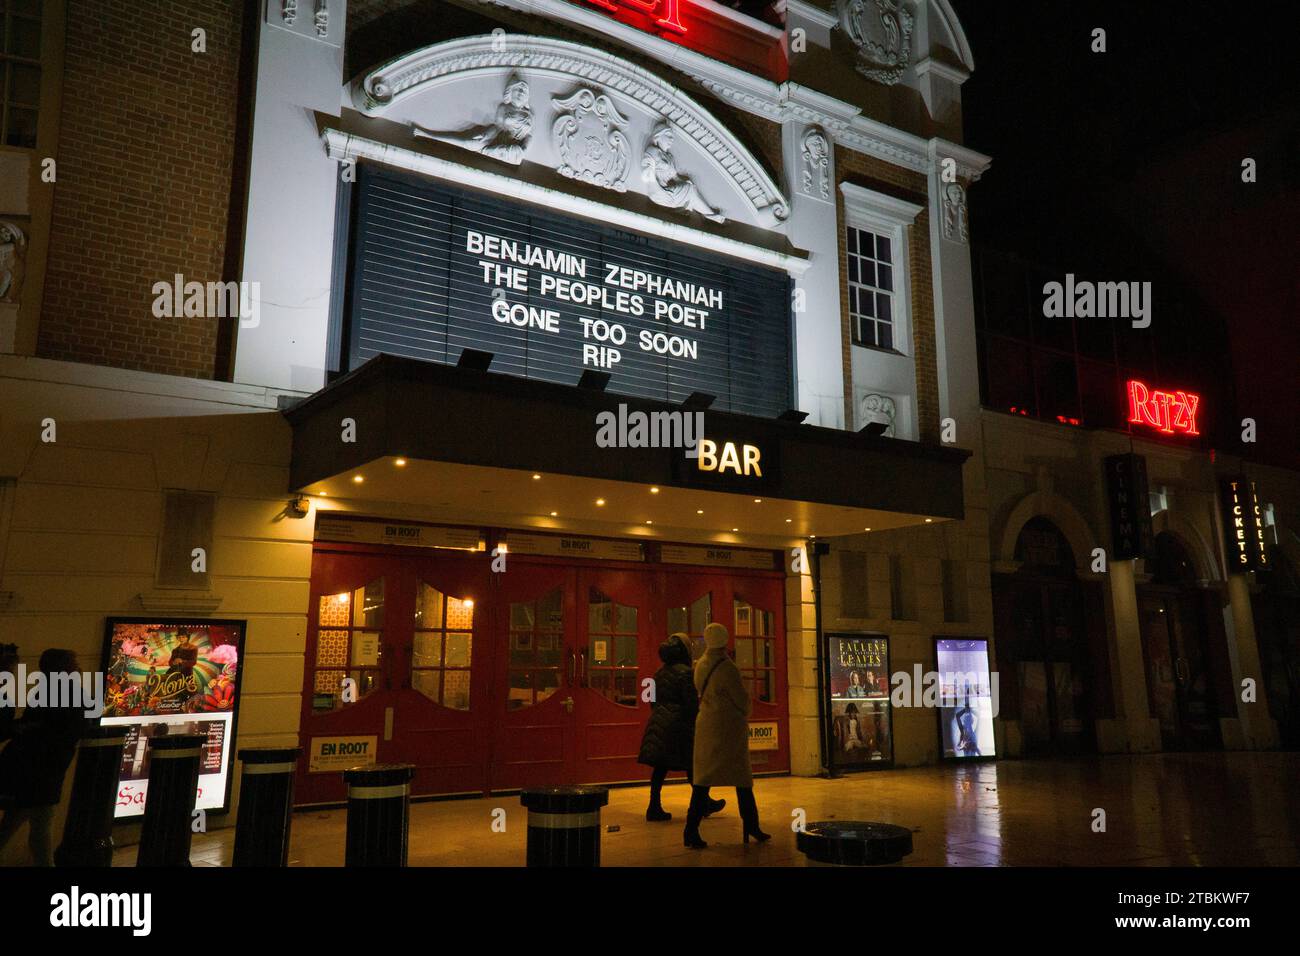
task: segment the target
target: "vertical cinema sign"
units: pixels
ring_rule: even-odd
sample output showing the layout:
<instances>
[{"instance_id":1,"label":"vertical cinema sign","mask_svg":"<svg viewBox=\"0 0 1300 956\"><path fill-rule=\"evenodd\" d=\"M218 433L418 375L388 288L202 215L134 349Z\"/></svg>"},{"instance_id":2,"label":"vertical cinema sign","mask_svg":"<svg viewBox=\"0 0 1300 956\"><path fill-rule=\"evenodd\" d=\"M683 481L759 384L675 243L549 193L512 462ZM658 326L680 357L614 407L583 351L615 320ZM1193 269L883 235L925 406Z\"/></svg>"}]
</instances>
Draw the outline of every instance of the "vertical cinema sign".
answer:
<instances>
[{"instance_id":1,"label":"vertical cinema sign","mask_svg":"<svg viewBox=\"0 0 1300 956\"><path fill-rule=\"evenodd\" d=\"M1266 570L1271 566L1265 545L1264 528L1255 483L1252 479L1239 475L1223 477L1221 481L1221 499L1229 567L1230 571L1243 572L1253 570Z\"/></svg>"}]
</instances>

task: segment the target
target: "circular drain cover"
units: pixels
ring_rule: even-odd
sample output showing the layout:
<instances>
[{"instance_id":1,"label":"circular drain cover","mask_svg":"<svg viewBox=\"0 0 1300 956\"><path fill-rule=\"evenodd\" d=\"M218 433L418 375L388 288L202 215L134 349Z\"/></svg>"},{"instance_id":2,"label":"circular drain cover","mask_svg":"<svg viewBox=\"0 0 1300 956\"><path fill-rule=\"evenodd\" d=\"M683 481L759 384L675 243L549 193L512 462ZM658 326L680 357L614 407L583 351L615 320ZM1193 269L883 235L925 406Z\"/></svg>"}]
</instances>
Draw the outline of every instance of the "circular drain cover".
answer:
<instances>
[{"instance_id":1,"label":"circular drain cover","mask_svg":"<svg viewBox=\"0 0 1300 956\"><path fill-rule=\"evenodd\" d=\"M898 862L913 851L912 832L906 828L891 824L855 821L808 822L804 831L796 835L796 846L808 859L822 863L858 866L889 864Z\"/></svg>"}]
</instances>

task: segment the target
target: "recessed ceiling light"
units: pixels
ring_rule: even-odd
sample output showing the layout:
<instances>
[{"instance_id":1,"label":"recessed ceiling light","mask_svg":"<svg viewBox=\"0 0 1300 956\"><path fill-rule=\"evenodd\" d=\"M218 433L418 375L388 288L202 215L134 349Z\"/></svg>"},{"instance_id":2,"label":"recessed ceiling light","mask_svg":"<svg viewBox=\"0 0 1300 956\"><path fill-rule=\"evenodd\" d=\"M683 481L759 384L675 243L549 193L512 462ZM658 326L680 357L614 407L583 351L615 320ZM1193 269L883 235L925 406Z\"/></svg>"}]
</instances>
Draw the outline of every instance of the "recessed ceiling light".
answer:
<instances>
[{"instance_id":1,"label":"recessed ceiling light","mask_svg":"<svg viewBox=\"0 0 1300 956\"><path fill-rule=\"evenodd\" d=\"M701 515L704 513L703 509L697 509L697 511L696 513Z\"/></svg>"},{"instance_id":2,"label":"recessed ceiling light","mask_svg":"<svg viewBox=\"0 0 1300 956\"><path fill-rule=\"evenodd\" d=\"M733 527L732 532L738 532L738 528L734 528Z\"/></svg>"},{"instance_id":3,"label":"recessed ceiling light","mask_svg":"<svg viewBox=\"0 0 1300 956\"><path fill-rule=\"evenodd\" d=\"M601 498L597 498L595 502L596 506L604 506L606 503L605 499Z\"/></svg>"},{"instance_id":4,"label":"recessed ceiling light","mask_svg":"<svg viewBox=\"0 0 1300 956\"><path fill-rule=\"evenodd\" d=\"M328 497L328 493L324 491L320 491L319 493L318 491L318 496L323 497Z\"/></svg>"},{"instance_id":5,"label":"recessed ceiling light","mask_svg":"<svg viewBox=\"0 0 1300 956\"><path fill-rule=\"evenodd\" d=\"M397 458L394 463L398 467L403 467L407 464L407 460L404 458Z\"/></svg>"},{"instance_id":6,"label":"recessed ceiling light","mask_svg":"<svg viewBox=\"0 0 1300 956\"><path fill-rule=\"evenodd\" d=\"M660 488L656 487L651 487L650 489L650 493L654 494L658 494L660 492Z\"/></svg>"},{"instance_id":7,"label":"recessed ceiling light","mask_svg":"<svg viewBox=\"0 0 1300 956\"><path fill-rule=\"evenodd\" d=\"M645 523L648 525L652 525L653 523L653 521L651 520L647 520Z\"/></svg>"},{"instance_id":8,"label":"recessed ceiling light","mask_svg":"<svg viewBox=\"0 0 1300 956\"><path fill-rule=\"evenodd\" d=\"M534 473L532 476L533 481L534 480L540 480L542 476L538 473Z\"/></svg>"},{"instance_id":9,"label":"recessed ceiling light","mask_svg":"<svg viewBox=\"0 0 1300 956\"><path fill-rule=\"evenodd\" d=\"M362 483L366 479L361 475L355 475L353 478L354 483Z\"/></svg>"},{"instance_id":10,"label":"recessed ceiling light","mask_svg":"<svg viewBox=\"0 0 1300 956\"><path fill-rule=\"evenodd\" d=\"M753 503L762 503L762 499L760 498L755 498Z\"/></svg>"},{"instance_id":11,"label":"recessed ceiling light","mask_svg":"<svg viewBox=\"0 0 1300 956\"><path fill-rule=\"evenodd\" d=\"M554 517L558 516L558 512L554 511L552 511L551 513L550 511L550 516Z\"/></svg>"},{"instance_id":12,"label":"recessed ceiling light","mask_svg":"<svg viewBox=\"0 0 1300 956\"><path fill-rule=\"evenodd\" d=\"M866 527L865 529L864 527L864 531L869 532L872 530L870 527Z\"/></svg>"},{"instance_id":13,"label":"recessed ceiling light","mask_svg":"<svg viewBox=\"0 0 1300 956\"><path fill-rule=\"evenodd\" d=\"M925 521L925 523L932 523L932 520L934 520L930 518L926 518Z\"/></svg>"},{"instance_id":14,"label":"recessed ceiling light","mask_svg":"<svg viewBox=\"0 0 1300 956\"><path fill-rule=\"evenodd\" d=\"M792 523L792 519L788 518L786 520L785 518L785 523Z\"/></svg>"}]
</instances>

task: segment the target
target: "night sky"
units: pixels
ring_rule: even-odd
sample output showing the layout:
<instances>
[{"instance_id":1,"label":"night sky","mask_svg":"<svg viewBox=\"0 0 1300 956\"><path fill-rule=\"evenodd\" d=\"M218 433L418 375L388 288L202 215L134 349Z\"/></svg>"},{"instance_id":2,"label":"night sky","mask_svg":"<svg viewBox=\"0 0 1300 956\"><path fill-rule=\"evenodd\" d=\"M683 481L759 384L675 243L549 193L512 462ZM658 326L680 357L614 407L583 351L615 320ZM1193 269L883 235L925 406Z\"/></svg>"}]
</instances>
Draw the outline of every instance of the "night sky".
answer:
<instances>
[{"instance_id":1,"label":"night sky","mask_svg":"<svg viewBox=\"0 0 1300 956\"><path fill-rule=\"evenodd\" d=\"M1223 447L1224 451L1300 468L1300 429L1294 424L1300 300L1300 56L1296 51L1300 3L1153 2L1108 3L1055 0L952 0L973 49L976 71L963 88L966 144L993 157L993 166L970 192L973 241L1066 271L1119 281L1174 276L1227 327L1238 414L1258 419L1259 447ZM1257 183L1242 183L1241 162L1247 156L1258 161ZM1107 53L1092 53L1092 30L1106 29ZM1156 284L1154 322L1160 322L1160 284Z\"/></svg>"}]
</instances>

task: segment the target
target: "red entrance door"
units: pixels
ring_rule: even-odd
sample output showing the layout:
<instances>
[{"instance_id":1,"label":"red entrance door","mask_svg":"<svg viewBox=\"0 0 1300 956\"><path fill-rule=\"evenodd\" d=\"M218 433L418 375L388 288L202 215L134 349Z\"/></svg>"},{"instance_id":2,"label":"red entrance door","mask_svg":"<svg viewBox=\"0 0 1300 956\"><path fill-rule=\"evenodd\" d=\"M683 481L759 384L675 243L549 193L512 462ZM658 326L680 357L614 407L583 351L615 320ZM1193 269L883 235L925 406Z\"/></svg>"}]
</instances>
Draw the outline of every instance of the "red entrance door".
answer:
<instances>
[{"instance_id":1,"label":"red entrance door","mask_svg":"<svg viewBox=\"0 0 1300 956\"><path fill-rule=\"evenodd\" d=\"M731 634L730 649L751 697L751 762L755 772L776 772L789 770L788 710L783 597L783 579L778 575L665 570L662 588L666 611L664 632L660 639L672 633L688 633L695 658L704 653L703 630L708 623L721 623Z\"/></svg>"},{"instance_id":2,"label":"red entrance door","mask_svg":"<svg viewBox=\"0 0 1300 956\"><path fill-rule=\"evenodd\" d=\"M485 788L486 756L483 699L491 690L473 676L487 672L490 646L478 637L488 631L482 623L488 608L487 558L461 555L397 555L318 550L314 555L307 641L301 731L304 754L299 767L297 799L305 803L339 801L346 795L339 770L367 763L407 762L417 767L412 789L415 793L476 791Z\"/></svg>"},{"instance_id":3,"label":"red entrance door","mask_svg":"<svg viewBox=\"0 0 1300 956\"><path fill-rule=\"evenodd\" d=\"M493 642L500 650L494 683L503 690L493 704L495 732L491 774L493 788L636 780L649 773L635 762L649 706L641 701L641 678L654 673L657 643L653 647L652 576L643 571L589 570L544 563L530 564L514 559L507 574L501 575L498 599L501 611Z\"/></svg>"}]
</instances>

